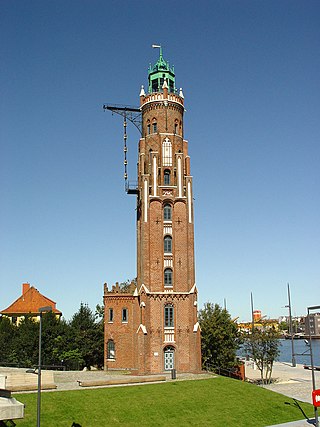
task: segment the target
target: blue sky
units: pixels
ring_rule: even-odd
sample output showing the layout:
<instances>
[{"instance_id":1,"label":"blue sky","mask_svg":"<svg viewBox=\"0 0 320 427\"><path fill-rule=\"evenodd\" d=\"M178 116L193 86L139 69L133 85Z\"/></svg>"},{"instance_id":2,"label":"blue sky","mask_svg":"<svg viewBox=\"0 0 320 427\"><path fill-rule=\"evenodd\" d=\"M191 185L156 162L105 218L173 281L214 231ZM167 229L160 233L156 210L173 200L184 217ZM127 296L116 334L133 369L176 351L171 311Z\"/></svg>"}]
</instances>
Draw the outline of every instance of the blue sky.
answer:
<instances>
[{"instance_id":1,"label":"blue sky","mask_svg":"<svg viewBox=\"0 0 320 427\"><path fill-rule=\"evenodd\" d=\"M157 51L150 48L153 43L162 44L165 58L175 65L177 87L183 87L186 102L185 128L194 179L196 249L196 279L201 307L206 300L224 305L224 298L232 316L244 320L250 318L250 292L254 292L254 306L270 318L287 314L287 281L290 285L294 315L305 314L307 306L320 304L320 221L319 171L320 101L319 75L320 63L320 1L271 0L267 1L166 1L152 3L148 1L78 0L32 1L14 0L1 3L0 30L1 34L0 173L0 309L4 309L21 295L21 283L29 282L55 301L68 320L84 301L93 309L102 299L104 282L111 284L136 277L135 198L124 193L122 119L102 110L103 103L138 105L141 83L146 86L148 64L157 60ZM134 180L138 134L133 125L129 130L129 178Z\"/></svg>"}]
</instances>

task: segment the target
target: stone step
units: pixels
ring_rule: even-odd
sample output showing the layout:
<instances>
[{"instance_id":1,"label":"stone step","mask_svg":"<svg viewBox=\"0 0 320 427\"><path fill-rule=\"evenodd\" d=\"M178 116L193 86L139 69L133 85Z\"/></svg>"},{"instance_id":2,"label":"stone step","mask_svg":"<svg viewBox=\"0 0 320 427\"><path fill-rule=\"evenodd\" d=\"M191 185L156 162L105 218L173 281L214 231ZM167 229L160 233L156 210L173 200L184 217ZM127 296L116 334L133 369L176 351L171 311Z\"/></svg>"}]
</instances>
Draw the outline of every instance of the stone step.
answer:
<instances>
[{"instance_id":1,"label":"stone step","mask_svg":"<svg viewBox=\"0 0 320 427\"><path fill-rule=\"evenodd\" d=\"M37 390L38 384L38 377L37 373L31 373L23 372L19 371L7 371L6 373L2 372L1 374L6 376L5 384L5 388L12 391L16 391ZM52 389L56 388L53 371L42 370L41 373L41 389Z\"/></svg>"}]
</instances>

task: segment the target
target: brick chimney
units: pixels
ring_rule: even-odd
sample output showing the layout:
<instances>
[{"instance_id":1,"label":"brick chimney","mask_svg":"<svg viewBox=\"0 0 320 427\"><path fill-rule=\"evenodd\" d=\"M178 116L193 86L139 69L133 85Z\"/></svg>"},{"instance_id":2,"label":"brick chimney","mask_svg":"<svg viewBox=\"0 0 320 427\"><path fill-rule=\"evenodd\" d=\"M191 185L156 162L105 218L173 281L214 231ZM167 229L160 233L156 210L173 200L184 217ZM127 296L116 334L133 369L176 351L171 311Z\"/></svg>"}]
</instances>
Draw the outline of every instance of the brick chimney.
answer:
<instances>
[{"instance_id":1,"label":"brick chimney","mask_svg":"<svg viewBox=\"0 0 320 427\"><path fill-rule=\"evenodd\" d=\"M22 286L22 295L24 295L30 288L30 284L28 283L23 283Z\"/></svg>"}]
</instances>

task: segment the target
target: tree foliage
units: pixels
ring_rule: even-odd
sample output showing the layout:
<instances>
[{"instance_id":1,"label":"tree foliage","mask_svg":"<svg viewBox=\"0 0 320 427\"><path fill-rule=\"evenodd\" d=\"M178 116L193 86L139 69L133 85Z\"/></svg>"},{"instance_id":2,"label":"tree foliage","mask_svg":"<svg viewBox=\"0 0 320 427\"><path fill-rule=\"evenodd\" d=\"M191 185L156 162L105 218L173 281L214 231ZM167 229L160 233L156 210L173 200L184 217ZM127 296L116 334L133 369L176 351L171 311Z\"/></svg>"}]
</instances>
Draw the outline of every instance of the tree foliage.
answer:
<instances>
[{"instance_id":1,"label":"tree foliage","mask_svg":"<svg viewBox=\"0 0 320 427\"><path fill-rule=\"evenodd\" d=\"M69 369L80 369L93 366L102 367L104 358L104 339L103 320L96 319L96 316L86 304L81 304L79 309L73 316L71 321L67 322L62 319L57 319L54 313L51 312L43 314L42 323L42 366L55 365L63 365ZM28 367L37 366L38 362L39 334L39 322L27 317L21 321L19 325L14 325L3 315L0 319L0 364L5 365L11 365Z\"/></svg>"},{"instance_id":2,"label":"tree foliage","mask_svg":"<svg viewBox=\"0 0 320 427\"><path fill-rule=\"evenodd\" d=\"M244 345L244 348L246 352L254 361L260 372L262 384L270 384L272 372L274 362L279 355L280 351L279 346L279 339L280 335L278 331L273 327L268 326L267 324L263 324L262 327L255 327L252 332L246 334Z\"/></svg>"},{"instance_id":3,"label":"tree foliage","mask_svg":"<svg viewBox=\"0 0 320 427\"><path fill-rule=\"evenodd\" d=\"M39 343L38 339L39 335L39 328L38 323L31 318L25 317L21 322L15 332L14 337L12 344L13 349L18 357L19 364L29 366L37 365L38 361L38 351Z\"/></svg>"},{"instance_id":4,"label":"tree foliage","mask_svg":"<svg viewBox=\"0 0 320 427\"><path fill-rule=\"evenodd\" d=\"M238 340L238 331L237 326L226 309L222 309L218 304L206 303L203 308L199 313L199 321L201 328L202 363L204 368L209 369L221 368L228 369L234 367L236 360L236 352L239 345Z\"/></svg>"},{"instance_id":5,"label":"tree foliage","mask_svg":"<svg viewBox=\"0 0 320 427\"><path fill-rule=\"evenodd\" d=\"M79 349L85 365L88 369L91 366L96 365L100 367L103 366L103 358L104 338L103 323L95 323L95 315L87 305L81 303L79 311L73 316L70 324L74 339L74 350Z\"/></svg>"},{"instance_id":6,"label":"tree foliage","mask_svg":"<svg viewBox=\"0 0 320 427\"><path fill-rule=\"evenodd\" d=\"M12 344L15 338L16 328L12 324L8 318L4 317L0 317L0 362L9 364L12 363L16 363L17 361L16 355Z\"/></svg>"}]
</instances>

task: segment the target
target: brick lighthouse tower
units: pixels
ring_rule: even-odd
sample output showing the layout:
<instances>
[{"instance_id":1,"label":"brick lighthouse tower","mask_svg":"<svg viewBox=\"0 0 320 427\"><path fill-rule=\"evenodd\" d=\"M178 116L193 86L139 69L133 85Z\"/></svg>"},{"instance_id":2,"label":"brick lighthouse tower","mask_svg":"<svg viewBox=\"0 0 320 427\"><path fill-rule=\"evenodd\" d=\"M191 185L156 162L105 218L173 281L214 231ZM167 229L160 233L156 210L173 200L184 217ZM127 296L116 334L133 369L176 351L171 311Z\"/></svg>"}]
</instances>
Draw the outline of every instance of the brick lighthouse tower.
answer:
<instances>
[{"instance_id":1,"label":"brick lighthouse tower","mask_svg":"<svg viewBox=\"0 0 320 427\"><path fill-rule=\"evenodd\" d=\"M174 68L163 58L161 46L159 58L155 65L149 67L148 80L148 94L142 86L140 94L141 134L138 155L138 180L135 188L126 187L129 194L137 194L137 281L124 289L117 284L110 291L105 284L104 300L105 306L105 369L118 369L122 368L135 370L142 374L163 372L175 369L179 372L199 372L201 367L200 329L197 319L197 289L195 283L194 244L194 225L192 179L190 171L190 158L188 154L188 144L183 135L184 96L181 89L176 91Z\"/></svg>"}]
</instances>

